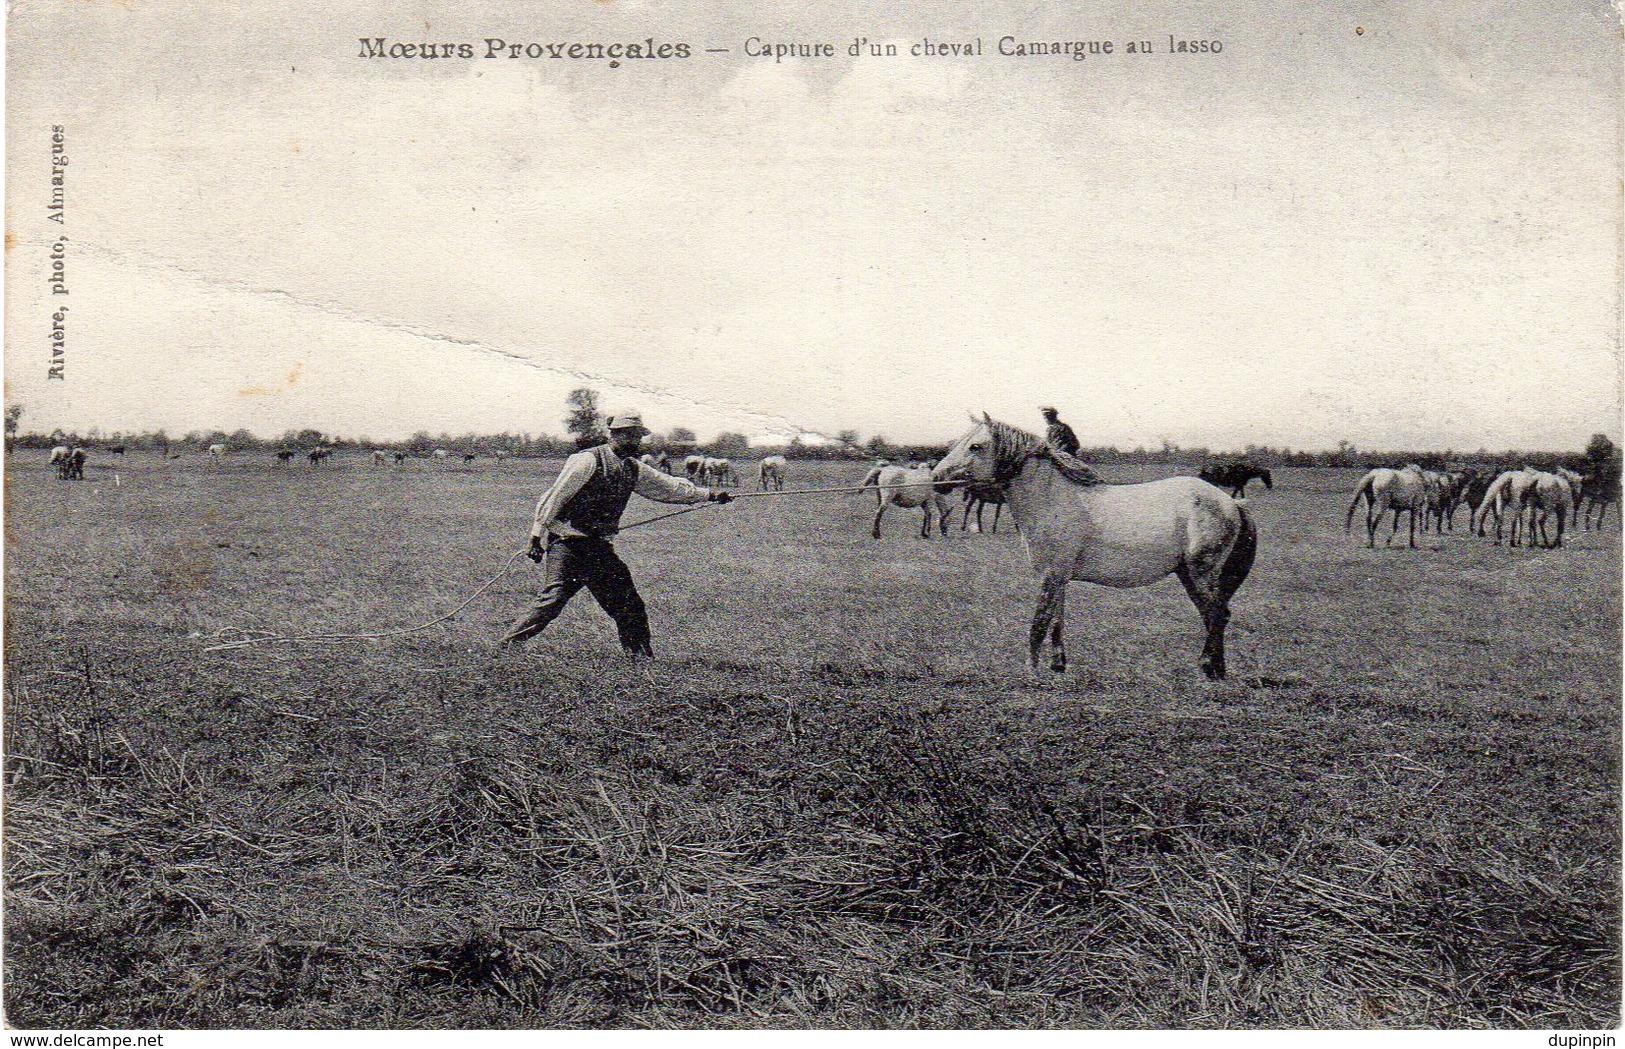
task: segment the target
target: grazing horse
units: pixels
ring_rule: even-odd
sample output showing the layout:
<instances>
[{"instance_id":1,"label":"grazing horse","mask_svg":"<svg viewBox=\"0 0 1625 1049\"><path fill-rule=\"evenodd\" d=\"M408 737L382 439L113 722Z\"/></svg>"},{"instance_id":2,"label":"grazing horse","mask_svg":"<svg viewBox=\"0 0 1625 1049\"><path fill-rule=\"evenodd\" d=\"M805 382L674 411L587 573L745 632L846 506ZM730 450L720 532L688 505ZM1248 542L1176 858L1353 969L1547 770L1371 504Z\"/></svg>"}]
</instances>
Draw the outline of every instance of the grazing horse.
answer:
<instances>
[{"instance_id":1,"label":"grazing horse","mask_svg":"<svg viewBox=\"0 0 1625 1049\"><path fill-rule=\"evenodd\" d=\"M728 458L705 458L704 463L705 475L709 483L716 487L738 486L740 482L739 475Z\"/></svg>"},{"instance_id":2,"label":"grazing horse","mask_svg":"<svg viewBox=\"0 0 1625 1049\"><path fill-rule=\"evenodd\" d=\"M207 450L209 455L217 459L222 458L227 454L228 450L226 445L222 444L211 444Z\"/></svg>"},{"instance_id":3,"label":"grazing horse","mask_svg":"<svg viewBox=\"0 0 1625 1049\"><path fill-rule=\"evenodd\" d=\"M1504 471L1490 484L1477 511L1480 535L1487 516L1493 512L1496 519L1495 545L1500 545L1502 538L1502 528L1506 510L1510 508L1514 510L1514 515L1510 528L1509 546L1519 546L1519 523L1518 514L1521 510L1528 486L1533 483L1536 472L1526 466L1522 469Z\"/></svg>"},{"instance_id":4,"label":"grazing horse","mask_svg":"<svg viewBox=\"0 0 1625 1049\"><path fill-rule=\"evenodd\" d=\"M58 479L68 479L71 475L71 449L67 446L54 446L50 453L49 464L56 469Z\"/></svg>"},{"instance_id":5,"label":"grazing horse","mask_svg":"<svg viewBox=\"0 0 1625 1049\"><path fill-rule=\"evenodd\" d=\"M477 453L463 453L461 457L465 463L472 463L476 461L477 457Z\"/></svg>"},{"instance_id":6,"label":"grazing horse","mask_svg":"<svg viewBox=\"0 0 1625 1049\"><path fill-rule=\"evenodd\" d=\"M116 444L108 447L108 451L112 454L123 455L126 453L127 447L125 444Z\"/></svg>"},{"instance_id":7,"label":"grazing horse","mask_svg":"<svg viewBox=\"0 0 1625 1049\"><path fill-rule=\"evenodd\" d=\"M692 481L704 479L707 459L703 456L697 455L690 455L684 458L684 467L686 476Z\"/></svg>"},{"instance_id":8,"label":"grazing horse","mask_svg":"<svg viewBox=\"0 0 1625 1049\"><path fill-rule=\"evenodd\" d=\"M1583 500L1586 478L1581 473L1565 467L1559 466L1553 472L1567 483L1571 490L1574 507L1577 511Z\"/></svg>"},{"instance_id":9,"label":"grazing horse","mask_svg":"<svg viewBox=\"0 0 1625 1049\"><path fill-rule=\"evenodd\" d=\"M395 465L397 467L401 466L407 457L407 453L400 451L393 452L392 458Z\"/></svg>"},{"instance_id":10,"label":"grazing horse","mask_svg":"<svg viewBox=\"0 0 1625 1049\"><path fill-rule=\"evenodd\" d=\"M975 491L967 487L964 491L964 512L962 520L961 531L966 531L973 508L976 515L978 535L983 533L983 509L990 504L995 506L995 516L991 531L996 535L999 522L1006 500L1002 492L989 489Z\"/></svg>"},{"instance_id":11,"label":"grazing horse","mask_svg":"<svg viewBox=\"0 0 1625 1049\"><path fill-rule=\"evenodd\" d=\"M1527 515L1525 531L1529 548L1541 545L1550 548L1561 548L1566 521L1573 516L1573 487L1567 479L1555 473L1536 472L1532 481L1523 492L1518 511L1520 517ZM1555 511L1557 519L1555 542L1547 532L1546 525L1549 517Z\"/></svg>"},{"instance_id":12,"label":"grazing horse","mask_svg":"<svg viewBox=\"0 0 1625 1049\"><path fill-rule=\"evenodd\" d=\"M88 455L83 447L75 446L67 456L68 468L68 479L84 479L84 470Z\"/></svg>"},{"instance_id":13,"label":"grazing horse","mask_svg":"<svg viewBox=\"0 0 1625 1049\"><path fill-rule=\"evenodd\" d=\"M759 480L760 488L765 491L771 487L775 490L783 491L787 469L787 459L781 455L772 455L764 458L759 465Z\"/></svg>"},{"instance_id":14,"label":"grazing horse","mask_svg":"<svg viewBox=\"0 0 1625 1049\"><path fill-rule=\"evenodd\" d=\"M384 451L379 449L372 450L372 461L375 465L382 466L387 465L388 457Z\"/></svg>"},{"instance_id":15,"label":"grazing horse","mask_svg":"<svg viewBox=\"0 0 1625 1049\"><path fill-rule=\"evenodd\" d=\"M1415 549L1416 515L1426 510L1428 487L1420 467L1411 464L1401 469L1378 468L1370 471L1361 479L1347 513L1345 531L1349 529L1355 511L1362 499L1367 500L1366 521L1369 547L1374 548L1374 536L1383 514L1391 508L1394 514L1390 536L1384 545L1390 545L1395 534L1400 512L1409 514L1409 546Z\"/></svg>"},{"instance_id":16,"label":"grazing horse","mask_svg":"<svg viewBox=\"0 0 1625 1049\"><path fill-rule=\"evenodd\" d=\"M931 469L893 466L876 466L869 471L860 488L876 488L877 508L872 527L872 536L877 539L881 537L880 522L885 509L892 504L905 508L920 507L923 512L921 538L930 538L931 508L936 507L940 534L947 536L951 505L947 493L952 489L945 485L934 485Z\"/></svg>"},{"instance_id":17,"label":"grazing horse","mask_svg":"<svg viewBox=\"0 0 1625 1049\"><path fill-rule=\"evenodd\" d=\"M1220 488L1228 491L1232 498L1245 498L1246 484L1255 479L1263 480L1267 490L1273 488L1272 477L1270 470L1239 461L1234 461L1226 464L1205 466L1198 472L1198 478Z\"/></svg>"},{"instance_id":18,"label":"grazing horse","mask_svg":"<svg viewBox=\"0 0 1625 1049\"><path fill-rule=\"evenodd\" d=\"M325 460L332 455L333 449L326 446L318 446L308 453L307 457L311 466L318 466Z\"/></svg>"},{"instance_id":19,"label":"grazing horse","mask_svg":"<svg viewBox=\"0 0 1625 1049\"><path fill-rule=\"evenodd\" d=\"M294 449L282 448L275 453L275 457L281 465L287 465L297 453Z\"/></svg>"},{"instance_id":20,"label":"grazing horse","mask_svg":"<svg viewBox=\"0 0 1625 1049\"><path fill-rule=\"evenodd\" d=\"M446 449L440 448L436 448L431 453L431 457L443 461L449 458L449 453Z\"/></svg>"},{"instance_id":21,"label":"grazing horse","mask_svg":"<svg viewBox=\"0 0 1625 1049\"><path fill-rule=\"evenodd\" d=\"M1434 517L1435 533L1439 534L1445 527L1454 532L1454 513L1463 500L1463 496L1475 475L1472 471L1446 471L1440 475L1438 501Z\"/></svg>"},{"instance_id":22,"label":"grazing horse","mask_svg":"<svg viewBox=\"0 0 1625 1049\"><path fill-rule=\"evenodd\" d=\"M1257 533L1244 504L1197 478L1178 477L1138 484L1107 484L1086 463L1024 431L984 416L954 444L932 473L940 481L971 481L973 489L1003 491L1042 584L1029 635L1029 657L1035 674L1047 635L1051 648L1051 671L1065 672L1064 617L1066 587L1073 579L1118 588L1144 587L1175 574L1200 613L1207 631L1200 666L1209 679L1226 677L1224 633L1230 617L1229 601L1247 577L1256 553Z\"/></svg>"},{"instance_id":23,"label":"grazing horse","mask_svg":"<svg viewBox=\"0 0 1625 1049\"><path fill-rule=\"evenodd\" d=\"M1481 537L1485 535L1484 529L1485 521L1478 517L1478 509L1484 505L1485 497L1496 479L1505 472L1505 468L1499 466L1489 471L1470 471L1470 479L1461 496L1461 501L1467 505L1469 513L1469 531L1476 530L1476 534Z\"/></svg>"}]
</instances>

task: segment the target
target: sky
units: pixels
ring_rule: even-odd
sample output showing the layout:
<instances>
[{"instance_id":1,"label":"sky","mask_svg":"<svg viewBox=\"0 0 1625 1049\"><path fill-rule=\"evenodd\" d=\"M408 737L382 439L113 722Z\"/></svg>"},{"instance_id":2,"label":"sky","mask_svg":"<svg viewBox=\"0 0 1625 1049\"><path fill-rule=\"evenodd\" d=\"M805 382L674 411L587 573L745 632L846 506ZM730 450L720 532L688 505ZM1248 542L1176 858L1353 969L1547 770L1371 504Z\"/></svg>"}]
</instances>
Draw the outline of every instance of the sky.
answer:
<instances>
[{"instance_id":1,"label":"sky","mask_svg":"<svg viewBox=\"0 0 1625 1049\"><path fill-rule=\"evenodd\" d=\"M322 431L394 440L416 431L560 433L570 388L598 388L607 409L640 408L651 427L782 437L852 430L906 442L951 439L976 411L1037 428L1039 404L1056 404L1086 444L1410 448L1574 448L1598 431L1620 438L1621 69L1619 15L1607 3L1094 3L1090 5L846 3L790 12L783 4L572 0L548 5L409 3L215 5L17 1L8 20L6 401L24 406L24 429ZM486 40L688 42L691 59L624 61L484 58ZM472 43L474 60L362 59L361 37ZM1001 38L1114 41L1114 54L1085 58L999 56ZM775 61L745 54L748 39L832 43L837 57ZM52 125L66 129L65 221L49 222ZM52 310L66 304L64 379L48 380ZM981 40L981 58L911 56L911 45ZM51 243L66 234L67 296L46 283ZM1222 41L1219 54L1169 54L1170 38ZM899 45L896 57L848 56L857 37ZM1124 54L1127 40L1152 40L1152 55Z\"/></svg>"}]
</instances>

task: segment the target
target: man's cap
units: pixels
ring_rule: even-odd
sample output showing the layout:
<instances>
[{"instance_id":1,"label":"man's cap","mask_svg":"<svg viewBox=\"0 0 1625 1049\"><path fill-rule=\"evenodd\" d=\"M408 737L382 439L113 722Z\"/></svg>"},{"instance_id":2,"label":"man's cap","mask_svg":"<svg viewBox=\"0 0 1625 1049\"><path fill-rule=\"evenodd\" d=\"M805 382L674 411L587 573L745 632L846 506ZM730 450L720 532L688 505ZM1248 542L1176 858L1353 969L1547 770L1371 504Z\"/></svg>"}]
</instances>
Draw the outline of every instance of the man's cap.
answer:
<instances>
[{"instance_id":1,"label":"man's cap","mask_svg":"<svg viewBox=\"0 0 1625 1049\"><path fill-rule=\"evenodd\" d=\"M1057 414L1057 409L1051 406L1044 406L1039 409L1042 414L1051 415Z\"/></svg>"},{"instance_id":2,"label":"man's cap","mask_svg":"<svg viewBox=\"0 0 1625 1049\"><path fill-rule=\"evenodd\" d=\"M623 411L609 417L607 424L608 430L629 429L634 428L648 432L642 421L641 414L635 411Z\"/></svg>"}]
</instances>

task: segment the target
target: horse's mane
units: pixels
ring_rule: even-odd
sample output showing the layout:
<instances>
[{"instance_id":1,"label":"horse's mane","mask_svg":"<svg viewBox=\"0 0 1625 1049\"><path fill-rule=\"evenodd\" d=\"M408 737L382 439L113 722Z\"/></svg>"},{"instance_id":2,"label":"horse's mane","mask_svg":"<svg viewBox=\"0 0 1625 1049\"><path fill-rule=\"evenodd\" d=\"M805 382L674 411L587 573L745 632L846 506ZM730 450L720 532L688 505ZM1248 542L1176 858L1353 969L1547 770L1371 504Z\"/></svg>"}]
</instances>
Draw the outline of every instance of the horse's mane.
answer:
<instances>
[{"instance_id":1,"label":"horse's mane","mask_svg":"<svg viewBox=\"0 0 1625 1049\"><path fill-rule=\"evenodd\" d=\"M1094 469L1082 460L1041 440L1034 435L1011 425L985 417L984 424L989 434L996 466L996 475L1000 477L1013 477L1020 472L1022 463L1029 458L1047 458L1064 477L1076 484L1090 486L1107 483Z\"/></svg>"}]
</instances>

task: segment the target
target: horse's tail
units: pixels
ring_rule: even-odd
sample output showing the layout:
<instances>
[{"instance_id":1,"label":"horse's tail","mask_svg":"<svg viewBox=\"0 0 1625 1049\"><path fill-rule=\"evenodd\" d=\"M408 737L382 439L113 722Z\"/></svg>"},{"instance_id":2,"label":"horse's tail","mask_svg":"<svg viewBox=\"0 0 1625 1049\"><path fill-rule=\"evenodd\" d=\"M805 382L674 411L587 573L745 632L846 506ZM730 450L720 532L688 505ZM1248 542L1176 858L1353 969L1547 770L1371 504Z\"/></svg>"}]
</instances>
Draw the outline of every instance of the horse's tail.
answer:
<instances>
[{"instance_id":1,"label":"horse's tail","mask_svg":"<svg viewBox=\"0 0 1625 1049\"><path fill-rule=\"evenodd\" d=\"M1244 501L1237 501L1237 507L1240 513L1241 529L1220 570L1218 581L1218 591L1226 596L1226 600L1238 590L1249 574L1255 560L1257 551L1257 530Z\"/></svg>"},{"instance_id":2,"label":"horse's tail","mask_svg":"<svg viewBox=\"0 0 1625 1049\"><path fill-rule=\"evenodd\" d=\"M1362 497L1366 497L1374 504L1375 496L1373 489L1373 477L1372 473L1367 473L1361 480L1357 487L1356 492L1347 512L1345 527L1346 533L1350 530L1354 513Z\"/></svg>"}]
</instances>

